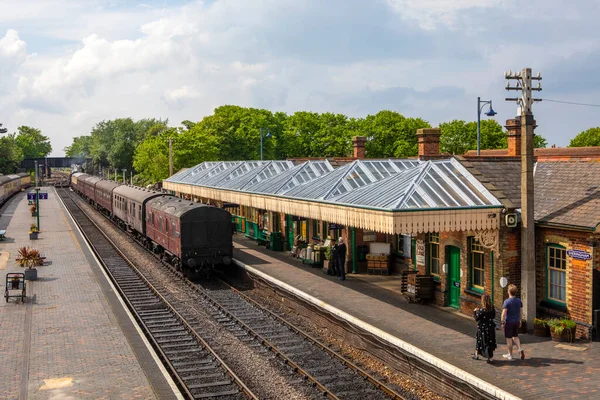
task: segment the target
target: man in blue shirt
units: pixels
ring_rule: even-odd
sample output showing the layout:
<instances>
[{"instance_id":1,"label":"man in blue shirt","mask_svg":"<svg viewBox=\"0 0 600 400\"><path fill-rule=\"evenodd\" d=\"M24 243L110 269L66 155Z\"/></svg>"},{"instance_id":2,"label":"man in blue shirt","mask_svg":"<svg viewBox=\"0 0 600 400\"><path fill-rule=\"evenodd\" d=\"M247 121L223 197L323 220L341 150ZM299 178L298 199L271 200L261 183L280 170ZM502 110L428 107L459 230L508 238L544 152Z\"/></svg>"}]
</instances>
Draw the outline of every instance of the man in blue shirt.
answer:
<instances>
[{"instance_id":1,"label":"man in blue shirt","mask_svg":"<svg viewBox=\"0 0 600 400\"><path fill-rule=\"evenodd\" d=\"M521 322L523 318L523 305L520 299L516 297L518 290L515 285L512 284L508 286L509 299L505 300L502 313L501 320L508 348L508 354L504 354L503 357L509 360L513 360L512 352L513 348L513 343L516 345L521 359L525 359L525 355L520 343L518 336L518 329L521 325Z\"/></svg>"}]
</instances>

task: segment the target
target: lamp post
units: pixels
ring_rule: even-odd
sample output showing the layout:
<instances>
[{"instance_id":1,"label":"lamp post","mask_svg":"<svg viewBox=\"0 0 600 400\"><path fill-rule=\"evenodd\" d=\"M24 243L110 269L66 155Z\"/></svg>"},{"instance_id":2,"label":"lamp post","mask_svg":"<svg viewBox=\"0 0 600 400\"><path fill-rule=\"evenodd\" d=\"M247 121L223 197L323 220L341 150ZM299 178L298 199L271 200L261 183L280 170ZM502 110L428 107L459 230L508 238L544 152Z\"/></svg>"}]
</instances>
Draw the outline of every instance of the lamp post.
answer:
<instances>
[{"instance_id":1,"label":"lamp post","mask_svg":"<svg viewBox=\"0 0 600 400\"><path fill-rule=\"evenodd\" d=\"M263 158L263 128L260 128L260 159L262 162ZM265 138L269 138L272 137L272 136L269 129L267 129L267 134L266 132Z\"/></svg>"},{"instance_id":2,"label":"lamp post","mask_svg":"<svg viewBox=\"0 0 600 400\"><path fill-rule=\"evenodd\" d=\"M491 117L496 115L497 113L493 110L492 106L492 102L491 100L487 101L481 101L479 96L477 99L477 111L478 115L477 120L477 155L480 156L481 142L480 138L481 134L480 123L480 119L482 108L487 104L489 104L489 110L484 114Z\"/></svg>"},{"instance_id":3,"label":"lamp post","mask_svg":"<svg viewBox=\"0 0 600 400\"><path fill-rule=\"evenodd\" d=\"M122 169L123 173L123 183L126 184L127 184L126 174L127 170L128 169Z\"/></svg>"}]
</instances>

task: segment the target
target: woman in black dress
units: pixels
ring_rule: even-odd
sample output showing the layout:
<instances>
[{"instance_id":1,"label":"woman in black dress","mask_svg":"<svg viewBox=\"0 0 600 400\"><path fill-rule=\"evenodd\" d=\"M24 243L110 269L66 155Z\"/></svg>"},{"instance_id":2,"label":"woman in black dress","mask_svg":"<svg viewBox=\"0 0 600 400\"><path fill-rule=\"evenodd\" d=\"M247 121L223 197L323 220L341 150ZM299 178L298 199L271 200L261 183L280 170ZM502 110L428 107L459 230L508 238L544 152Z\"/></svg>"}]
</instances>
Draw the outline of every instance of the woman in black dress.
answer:
<instances>
[{"instance_id":1,"label":"woman in black dress","mask_svg":"<svg viewBox=\"0 0 600 400\"><path fill-rule=\"evenodd\" d=\"M494 320L496 312L494 307L491 303L490 297L485 293L481 298L481 307L474 310L474 316L478 326L476 336L476 346L475 353L471 355L473 359L479 359L479 355L480 355L486 358L488 363L493 363L493 351L497 348L495 330L496 326Z\"/></svg>"}]
</instances>

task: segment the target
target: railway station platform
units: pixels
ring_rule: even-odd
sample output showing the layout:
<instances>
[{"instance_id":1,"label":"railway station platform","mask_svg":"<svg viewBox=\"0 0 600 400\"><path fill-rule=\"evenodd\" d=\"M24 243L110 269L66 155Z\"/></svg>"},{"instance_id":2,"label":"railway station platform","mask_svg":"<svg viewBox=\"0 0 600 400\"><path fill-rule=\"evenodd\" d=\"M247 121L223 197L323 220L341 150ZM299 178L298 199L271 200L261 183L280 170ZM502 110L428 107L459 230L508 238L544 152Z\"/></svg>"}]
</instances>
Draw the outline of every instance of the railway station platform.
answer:
<instances>
[{"instance_id":1,"label":"railway station platform","mask_svg":"<svg viewBox=\"0 0 600 400\"><path fill-rule=\"evenodd\" d=\"M476 325L473 319L453 311L429 305L410 304L400 293L400 276L376 276L348 274L346 281L340 281L335 277L325 275L320 268L312 268L289 256L287 252L272 252L239 234L234 234L234 258L243 263L247 269L288 285L314 299L316 304L337 309L336 314L353 323L358 324L392 343L399 345L449 373L466 381L483 391L504 399L520 398L525 399L595 399L600 397L600 381L597 376L600 369L600 348L595 342L557 343L548 338L541 338L530 335L519 335L526 355L526 359L509 361L501 356L508 351L502 331L496 330L498 348L495 353L494 364L487 364L484 359L474 360L469 356L474 352Z\"/></svg>"},{"instance_id":2,"label":"railway station platform","mask_svg":"<svg viewBox=\"0 0 600 400\"><path fill-rule=\"evenodd\" d=\"M24 272L15 262L18 248L28 246L46 254L46 265L37 267L38 280L27 282L26 291L27 297L24 304L13 299L0 301L0 399L49 399L53 398L102 399L175 399L173 384L155 360L94 258L75 225L69 217L53 188L42 188L42 192L48 192L48 200L40 200L40 220L41 230L38 240L29 240L29 226L37 221L31 215L25 193L16 194L1 210L0 230L6 230L6 239L0 242L0 291L4 296L6 272Z\"/></svg>"}]
</instances>

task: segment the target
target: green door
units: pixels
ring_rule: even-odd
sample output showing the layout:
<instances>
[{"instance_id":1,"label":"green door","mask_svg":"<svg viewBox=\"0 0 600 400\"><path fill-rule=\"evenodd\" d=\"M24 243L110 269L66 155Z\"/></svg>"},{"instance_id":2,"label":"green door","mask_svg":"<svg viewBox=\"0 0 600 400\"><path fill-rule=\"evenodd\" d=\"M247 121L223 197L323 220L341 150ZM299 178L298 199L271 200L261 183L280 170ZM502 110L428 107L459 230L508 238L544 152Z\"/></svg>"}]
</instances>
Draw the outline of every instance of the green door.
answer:
<instances>
[{"instance_id":1,"label":"green door","mask_svg":"<svg viewBox=\"0 0 600 400\"><path fill-rule=\"evenodd\" d=\"M288 249L292 249L294 242L293 222L292 219L291 215L286 214L285 219L286 217L286 235L288 243Z\"/></svg>"},{"instance_id":2,"label":"green door","mask_svg":"<svg viewBox=\"0 0 600 400\"><path fill-rule=\"evenodd\" d=\"M460 249L456 247L452 246L447 246L447 257L448 271L449 296L449 306L456 308L459 308L460 286Z\"/></svg>"}]
</instances>

